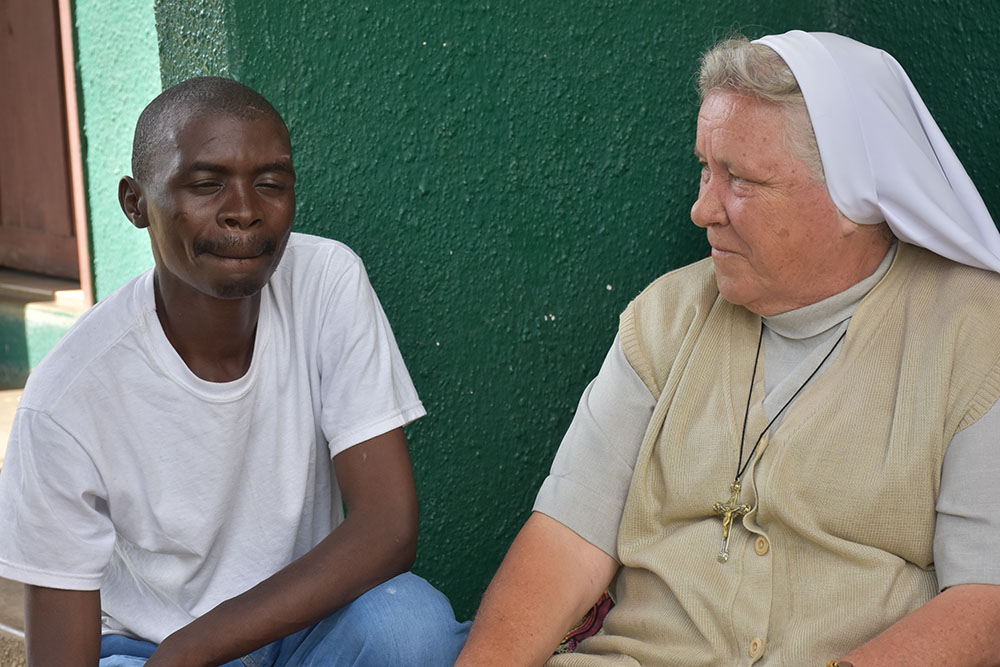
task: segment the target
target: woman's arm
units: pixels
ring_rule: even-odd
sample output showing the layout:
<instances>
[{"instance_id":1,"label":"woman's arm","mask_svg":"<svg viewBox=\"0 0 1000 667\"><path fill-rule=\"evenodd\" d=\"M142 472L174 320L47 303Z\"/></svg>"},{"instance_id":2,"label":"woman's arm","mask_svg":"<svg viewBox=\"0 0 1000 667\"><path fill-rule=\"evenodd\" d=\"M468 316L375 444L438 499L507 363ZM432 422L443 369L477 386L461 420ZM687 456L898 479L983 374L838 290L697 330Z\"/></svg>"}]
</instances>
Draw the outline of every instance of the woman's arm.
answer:
<instances>
[{"instance_id":1,"label":"woman's arm","mask_svg":"<svg viewBox=\"0 0 1000 667\"><path fill-rule=\"evenodd\" d=\"M552 518L536 512L532 514L516 538L484 596L465 648L459 657L456 667L484 666L541 665L550 657L565 635L606 590L619 565L613 558Z\"/></svg>"},{"instance_id":2,"label":"woman's arm","mask_svg":"<svg viewBox=\"0 0 1000 667\"><path fill-rule=\"evenodd\" d=\"M873 639L842 657L857 667L912 667L949 665L967 667L992 667L1000 664L1000 585L966 584L949 588L898 621ZM844 614L851 614L850 609L845 609Z\"/></svg>"}]
</instances>

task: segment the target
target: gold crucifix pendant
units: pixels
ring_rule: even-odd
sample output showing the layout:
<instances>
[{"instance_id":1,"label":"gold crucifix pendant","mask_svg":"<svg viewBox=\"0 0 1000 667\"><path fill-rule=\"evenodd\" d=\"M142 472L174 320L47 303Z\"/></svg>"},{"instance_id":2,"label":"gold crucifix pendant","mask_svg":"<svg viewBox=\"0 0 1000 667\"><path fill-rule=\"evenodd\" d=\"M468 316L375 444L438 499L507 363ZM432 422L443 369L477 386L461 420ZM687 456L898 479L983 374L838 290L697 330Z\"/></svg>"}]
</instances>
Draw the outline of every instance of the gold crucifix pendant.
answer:
<instances>
[{"instance_id":1,"label":"gold crucifix pendant","mask_svg":"<svg viewBox=\"0 0 1000 667\"><path fill-rule=\"evenodd\" d=\"M741 488L741 480L738 476L731 485L731 495L727 503L716 502L712 509L715 513L722 516L722 523L723 527L721 547L717 557L718 561L724 563L728 561L728 544L731 530L734 519L741 517L751 511L751 506L746 504L739 504L739 499Z\"/></svg>"}]
</instances>

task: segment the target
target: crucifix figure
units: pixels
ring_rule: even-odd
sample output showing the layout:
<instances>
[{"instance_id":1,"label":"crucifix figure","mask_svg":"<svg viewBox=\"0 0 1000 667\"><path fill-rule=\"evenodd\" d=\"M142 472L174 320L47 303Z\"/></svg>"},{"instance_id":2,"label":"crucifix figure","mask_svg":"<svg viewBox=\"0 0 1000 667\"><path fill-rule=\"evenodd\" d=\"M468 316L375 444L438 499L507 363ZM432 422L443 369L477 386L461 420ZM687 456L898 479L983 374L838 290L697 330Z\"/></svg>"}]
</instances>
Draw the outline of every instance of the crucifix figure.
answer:
<instances>
[{"instance_id":1,"label":"crucifix figure","mask_svg":"<svg viewBox=\"0 0 1000 667\"><path fill-rule=\"evenodd\" d=\"M741 488L740 477L737 477L731 485L731 495L727 503L716 502L713 508L714 512L722 516L723 529L721 547L716 559L723 563L728 562L728 544L731 530L734 519L741 517L751 511L751 506L746 504L739 504L739 499Z\"/></svg>"}]
</instances>

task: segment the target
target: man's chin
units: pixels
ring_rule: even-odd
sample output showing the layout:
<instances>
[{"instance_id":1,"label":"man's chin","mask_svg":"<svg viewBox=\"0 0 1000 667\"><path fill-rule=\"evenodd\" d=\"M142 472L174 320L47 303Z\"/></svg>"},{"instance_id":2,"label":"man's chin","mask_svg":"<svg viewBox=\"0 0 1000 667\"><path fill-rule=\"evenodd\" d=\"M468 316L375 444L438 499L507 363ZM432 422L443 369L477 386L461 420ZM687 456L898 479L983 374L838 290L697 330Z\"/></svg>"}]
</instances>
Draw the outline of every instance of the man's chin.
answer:
<instances>
[{"instance_id":1,"label":"man's chin","mask_svg":"<svg viewBox=\"0 0 1000 667\"><path fill-rule=\"evenodd\" d=\"M276 263L265 267L256 267L257 270L241 272L231 272L227 274L217 274L207 293L216 298L223 299L240 299L250 297L259 293L268 282L276 267Z\"/></svg>"},{"instance_id":2,"label":"man's chin","mask_svg":"<svg viewBox=\"0 0 1000 667\"><path fill-rule=\"evenodd\" d=\"M259 293L263 288L267 281L253 280L245 280L243 281L235 281L218 285L212 290L212 296L221 299L233 300L245 298L253 296Z\"/></svg>"}]
</instances>

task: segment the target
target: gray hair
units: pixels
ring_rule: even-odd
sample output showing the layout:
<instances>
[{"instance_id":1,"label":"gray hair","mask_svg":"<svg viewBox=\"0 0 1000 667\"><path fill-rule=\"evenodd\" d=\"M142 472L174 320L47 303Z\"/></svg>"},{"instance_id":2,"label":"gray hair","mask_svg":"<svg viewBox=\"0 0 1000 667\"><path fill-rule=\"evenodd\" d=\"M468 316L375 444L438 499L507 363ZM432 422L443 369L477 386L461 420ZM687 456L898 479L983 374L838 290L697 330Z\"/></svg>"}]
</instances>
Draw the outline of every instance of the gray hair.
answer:
<instances>
[{"instance_id":1,"label":"gray hair","mask_svg":"<svg viewBox=\"0 0 1000 667\"><path fill-rule=\"evenodd\" d=\"M699 92L702 101L713 91L721 90L756 97L779 106L784 111L788 130L786 137L787 147L807 163L819 182L826 182L818 145L801 90L792 72L782 58L768 46L751 43L746 37L739 35L719 42L702 55L698 79Z\"/></svg>"}]
</instances>

